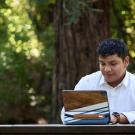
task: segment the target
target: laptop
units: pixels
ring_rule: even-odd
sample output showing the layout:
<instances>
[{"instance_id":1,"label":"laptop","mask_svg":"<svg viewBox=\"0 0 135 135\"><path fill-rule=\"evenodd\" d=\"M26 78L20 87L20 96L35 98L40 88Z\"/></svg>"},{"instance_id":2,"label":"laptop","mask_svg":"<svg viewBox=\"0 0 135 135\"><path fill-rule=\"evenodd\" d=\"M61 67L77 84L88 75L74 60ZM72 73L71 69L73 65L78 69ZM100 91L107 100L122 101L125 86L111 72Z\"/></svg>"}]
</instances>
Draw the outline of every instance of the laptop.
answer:
<instances>
[{"instance_id":1,"label":"laptop","mask_svg":"<svg viewBox=\"0 0 135 135\"><path fill-rule=\"evenodd\" d=\"M63 90L62 93L63 101L65 110L64 119L64 123L68 125L99 125L108 124L110 121L110 116L109 105L107 96L107 92L102 90L97 91L93 90L86 91L82 90L82 91L67 90Z\"/></svg>"}]
</instances>

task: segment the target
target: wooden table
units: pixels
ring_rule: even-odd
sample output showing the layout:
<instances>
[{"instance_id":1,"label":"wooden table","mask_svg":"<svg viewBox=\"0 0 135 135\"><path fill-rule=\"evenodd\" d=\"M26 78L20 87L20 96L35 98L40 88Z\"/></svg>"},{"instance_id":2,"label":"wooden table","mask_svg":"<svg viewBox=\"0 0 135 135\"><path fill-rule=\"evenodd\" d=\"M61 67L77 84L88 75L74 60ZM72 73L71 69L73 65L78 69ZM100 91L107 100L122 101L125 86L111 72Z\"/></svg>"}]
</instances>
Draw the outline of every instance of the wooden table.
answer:
<instances>
[{"instance_id":1,"label":"wooden table","mask_svg":"<svg viewBox=\"0 0 135 135\"><path fill-rule=\"evenodd\" d=\"M48 124L46 125L0 125L0 135L94 135L110 135L114 134L127 135L135 134L135 125L68 125L52 124Z\"/></svg>"}]
</instances>

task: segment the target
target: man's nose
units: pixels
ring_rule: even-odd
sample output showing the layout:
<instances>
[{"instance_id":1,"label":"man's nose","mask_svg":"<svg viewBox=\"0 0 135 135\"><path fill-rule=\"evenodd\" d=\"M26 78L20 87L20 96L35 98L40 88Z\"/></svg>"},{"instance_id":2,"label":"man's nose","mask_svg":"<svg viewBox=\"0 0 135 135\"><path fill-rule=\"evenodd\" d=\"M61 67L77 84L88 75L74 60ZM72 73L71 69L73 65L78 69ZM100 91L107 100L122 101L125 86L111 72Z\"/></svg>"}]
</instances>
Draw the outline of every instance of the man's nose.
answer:
<instances>
[{"instance_id":1,"label":"man's nose","mask_svg":"<svg viewBox=\"0 0 135 135\"><path fill-rule=\"evenodd\" d=\"M104 71L109 72L107 71L111 71L111 67L109 66L105 66Z\"/></svg>"}]
</instances>

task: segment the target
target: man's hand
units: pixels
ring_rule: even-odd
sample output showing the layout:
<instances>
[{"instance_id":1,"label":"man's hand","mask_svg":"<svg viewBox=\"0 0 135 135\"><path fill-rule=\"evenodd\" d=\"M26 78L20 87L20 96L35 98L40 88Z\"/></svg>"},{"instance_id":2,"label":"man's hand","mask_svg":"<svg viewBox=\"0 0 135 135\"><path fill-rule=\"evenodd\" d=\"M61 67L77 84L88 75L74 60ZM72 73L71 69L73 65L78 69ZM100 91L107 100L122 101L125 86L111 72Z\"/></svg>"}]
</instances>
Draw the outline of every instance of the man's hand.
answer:
<instances>
[{"instance_id":1,"label":"man's hand","mask_svg":"<svg viewBox=\"0 0 135 135\"><path fill-rule=\"evenodd\" d=\"M112 124L116 124L117 122L117 118L113 115L111 115L111 122Z\"/></svg>"},{"instance_id":2,"label":"man's hand","mask_svg":"<svg viewBox=\"0 0 135 135\"><path fill-rule=\"evenodd\" d=\"M121 124L129 124L129 122L126 116L125 115L120 113L119 116L119 118L113 115L111 115L111 122L114 124L118 123Z\"/></svg>"}]
</instances>

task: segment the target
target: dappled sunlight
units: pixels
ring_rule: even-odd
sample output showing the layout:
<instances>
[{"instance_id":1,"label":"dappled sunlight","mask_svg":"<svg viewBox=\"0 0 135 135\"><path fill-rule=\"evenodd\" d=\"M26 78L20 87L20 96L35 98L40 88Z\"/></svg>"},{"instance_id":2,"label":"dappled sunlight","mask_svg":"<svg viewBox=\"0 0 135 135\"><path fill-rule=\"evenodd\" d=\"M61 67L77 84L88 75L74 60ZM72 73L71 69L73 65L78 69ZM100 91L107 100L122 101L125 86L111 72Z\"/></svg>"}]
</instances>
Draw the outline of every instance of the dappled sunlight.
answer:
<instances>
[{"instance_id":1,"label":"dappled sunlight","mask_svg":"<svg viewBox=\"0 0 135 135\"><path fill-rule=\"evenodd\" d=\"M0 109L0 121L7 121L8 118L12 117L13 113L8 114L7 111L14 112L14 106L16 109L19 115L14 116L17 118L21 117L22 121L27 117L32 117L33 122L38 121L37 117L34 117L34 115L44 114L47 117L49 109L48 104L50 101L49 97L50 85L50 77L52 73L52 68L54 39L54 30L51 25L44 25L44 28L38 31L37 30L37 24L35 20L33 20L33 14L37 15L37 19L41 20L41 15L37 12L36 6L34 1L31 3L35 4L31 6L29 1L25 0L6 0L2 2L0 12L0 81L0 105L3 105ZM45 123L45 119L41 119L38 123ZM27 114L20 115L21 113L25 112L26 110ZM43 22L39 21L39 25ZM45 83L45 82L49 83L49 85ZM44 109L45 106L48 109ZM28 115L32 113L33 115Z\"/></svg>"},{"instance_id":2,"label":"dappled sunlight","mask_svg":"<svg viewBox=\"0 0 135 135\"><path fill-rule=\"evenodd\" d=\"M46 119L44 118L39 118L37 122L39 124L47 124L48 123Z\"/></svg>"},{"instance_id":3,"label":"dappled sunlight","mask_svg":"<svg viewBox=\"0 0 135 135\"><path fill-rule=\"evenodd\" d=\"M46 100L45 96L43 95L38 96L40 95L36 95L36 90L35 92L34 88L30 88L29 90L28 88L28 94L30 101L30 106L36 106L36 105L41 103L42 102Z\"/></svg>"},{"instance_id":4,"label":"dappled sunlight","mask_svg":"<svg viewBox=\"0 0 135 135\"><path fill-rule=\"evenodd\" d=\"M132 28L128 28L126 29L127 33L133 33L134 29Z\"/></svg>"},{"instance_id":5,"label":"dappled sunlight","mask_svg":"<svg viewBox=\"0 0 135 135\"><path fill-rule=\"evenodd\" d=\"M135 51L131 50L129 51L131 52L129 52L132 58L135 58Z\"/></svg>"},{"instance_id":6,"label":"dappled sunlight","mask_svg":"<svg viewBox=\"0 0 135 135\"><path fill-rule=\"evenodd\" d=\"M26 54L26 58L31 59L32 57L37 58L39 58L41 56L42 50L44 47L40 41L38 41L34 28L33 26L32 28L32 23L27 13L28 12L24 12L24 9L17 10L13 9L12 8L16 8L23 7L19 4L27 4L27 2L26 1L22 3L22 0L18 1L19 0L7 0L6 3L11 7L12 7L11 9L2 9L1 12L6 17L8 21L8 26L7 24L8 30L9 39L8 37L9 46L8 44L9 49L11 48L18 53L24 53L25 56ZM22 13L23 11L23 15Z\"/></svg>"}]
</instances>

